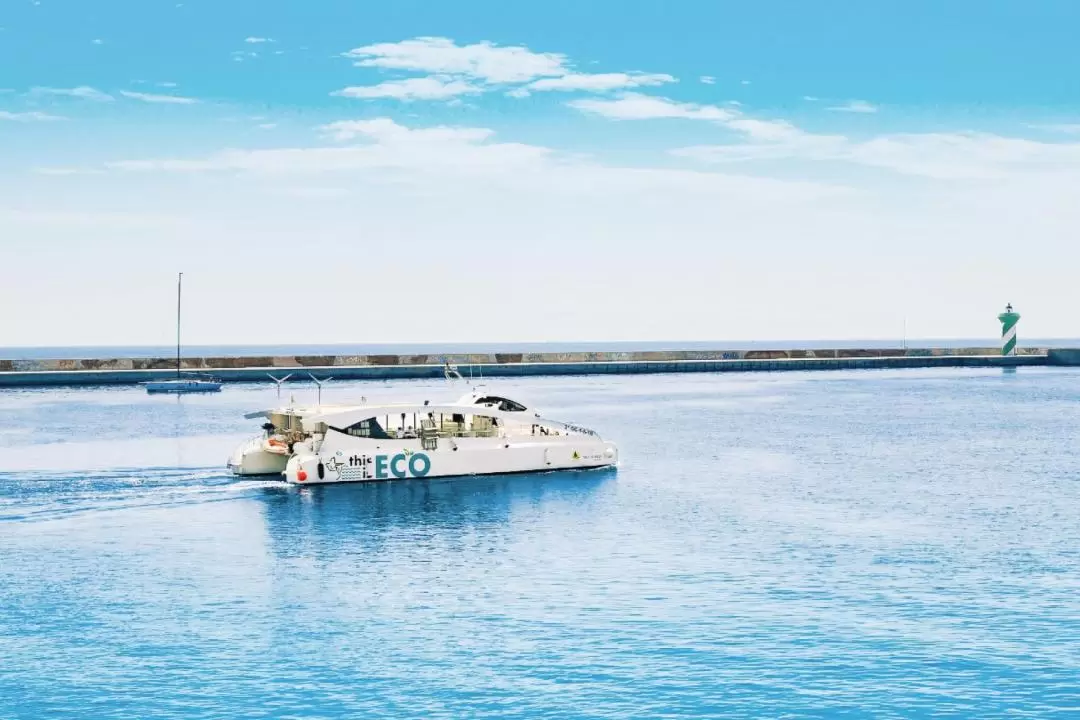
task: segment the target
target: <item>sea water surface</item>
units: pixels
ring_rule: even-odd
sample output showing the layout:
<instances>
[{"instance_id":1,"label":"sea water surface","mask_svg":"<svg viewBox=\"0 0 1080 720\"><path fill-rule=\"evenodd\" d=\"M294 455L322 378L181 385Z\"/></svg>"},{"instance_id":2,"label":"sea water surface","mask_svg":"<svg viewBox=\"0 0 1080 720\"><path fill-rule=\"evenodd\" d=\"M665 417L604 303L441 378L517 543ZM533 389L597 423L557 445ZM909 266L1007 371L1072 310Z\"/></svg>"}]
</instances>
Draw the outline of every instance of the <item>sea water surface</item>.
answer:
<instances>
[{"instance_id":1,"label":"sea water surface","mask_svg":"<svg viewBox=\"0 0 1080 720\"><path fill-rule=\"evenodd\" d=\"M1080 371L1023 368L1018 371L932 370L504 379L488 381L488 389L524 400L554 417L593 427L621 445L619 470L297 488L269 479L235 479L222 470L232 446L259 428L241 414L276 403L273 385L229 385L217 396L151 397L138 388L0 390L0 718L237 718L1080 717ZM445 397L444 382L327 384L324 400ZM284 390L310 401L314 386L295 384Z\"/></svg>"}]
</instances>

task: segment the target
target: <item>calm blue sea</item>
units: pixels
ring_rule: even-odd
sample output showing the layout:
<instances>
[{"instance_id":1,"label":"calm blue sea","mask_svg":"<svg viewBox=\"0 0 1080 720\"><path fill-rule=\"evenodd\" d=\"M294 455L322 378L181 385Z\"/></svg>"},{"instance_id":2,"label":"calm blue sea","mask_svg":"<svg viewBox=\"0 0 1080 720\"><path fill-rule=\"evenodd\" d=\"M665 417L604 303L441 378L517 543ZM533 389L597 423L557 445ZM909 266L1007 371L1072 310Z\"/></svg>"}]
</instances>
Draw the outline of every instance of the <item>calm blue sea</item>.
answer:
<instances>
[{"instance_id":1,"label":"calm blue sea","mask_svg":"<svg viewBox=\"0 0 1080 720\"><path fill-rule=\"evenodd\" d=\"M559 418L594 427L620 444L624 461L618 471L294 488L269 480L236 480L221 471L232 445L258 428L241 414L276 402L272 384L229 385L219 395L153 398L136 388L0 390L0 718L902 718L1080 718L1080 370L1023 368L1016 372L950 369L894 371L506 379L487 384ZM323 399L442 396L443 383L399 381L327 385ZM299 383L285 389L304 401L315 389Z\"/></svg>"},{"instance_id":2,"label":"calm blue sea","mask_svg":"<svg viewBox=\"0 0 1080 720\"><path fill-rule=\"evenodd\" d=\"M539 342L523 343L364 343L253 345L186 345L181 349L184 357L291 356L300 355L411 354L429 354L514 352L585 352L663 350L742 350L814 348L997 347L1001 338L931 339L897 339L883 340L844 340L696 341ZM140 346L0 347L0 359L101 359L175 356L176 346ZM1018 344L1025 347L1080 347L1080 339L1020 337Z\"/></svg>"}]
</instances>

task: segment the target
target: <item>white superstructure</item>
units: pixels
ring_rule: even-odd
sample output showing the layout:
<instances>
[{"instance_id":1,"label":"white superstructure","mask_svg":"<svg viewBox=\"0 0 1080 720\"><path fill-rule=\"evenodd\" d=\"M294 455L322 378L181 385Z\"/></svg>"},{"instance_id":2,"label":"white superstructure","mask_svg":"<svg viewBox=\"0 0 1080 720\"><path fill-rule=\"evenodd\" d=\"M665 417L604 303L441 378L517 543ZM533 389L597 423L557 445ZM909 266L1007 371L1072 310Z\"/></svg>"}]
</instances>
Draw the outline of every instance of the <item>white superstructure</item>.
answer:
<instances>
[{"instance_id":1,"label":"white superstructure","mask_svg":"<svg viewBox=\"0 0 1080 720\"><path fill-rule=\"evenodd\" d=\"M617 465L618 448L589 429L544 418L515 401L476 390L452 402L435 404L431 402L300 407L291 406L246 416L267 418L262 435L237 448L227 464L234 473L245 475L284 473L287 482L306 484L594 468Z\"/></svg>"}]
</instances>

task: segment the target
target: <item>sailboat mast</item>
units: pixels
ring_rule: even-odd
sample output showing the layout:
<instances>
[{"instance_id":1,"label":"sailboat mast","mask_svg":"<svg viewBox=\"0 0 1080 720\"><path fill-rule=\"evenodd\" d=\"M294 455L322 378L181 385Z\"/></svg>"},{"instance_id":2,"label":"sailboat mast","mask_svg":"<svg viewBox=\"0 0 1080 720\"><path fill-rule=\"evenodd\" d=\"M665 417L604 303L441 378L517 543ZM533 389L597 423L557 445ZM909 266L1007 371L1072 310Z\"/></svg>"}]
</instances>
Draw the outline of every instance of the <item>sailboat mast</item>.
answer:
<instances>
[{"instance_id":1,"label":"sailboat mast","mask_svg":"<svg viewBox=\"0 0 1080 720\"><path fill-rule=\"evenodd\" d=\"M181 371L181 338L180 333L181 311L181 297L182 271L178 276L177 303L177 360L176 364L177 372L177 379L180 379Z\"/></svg>"}]
</instances>

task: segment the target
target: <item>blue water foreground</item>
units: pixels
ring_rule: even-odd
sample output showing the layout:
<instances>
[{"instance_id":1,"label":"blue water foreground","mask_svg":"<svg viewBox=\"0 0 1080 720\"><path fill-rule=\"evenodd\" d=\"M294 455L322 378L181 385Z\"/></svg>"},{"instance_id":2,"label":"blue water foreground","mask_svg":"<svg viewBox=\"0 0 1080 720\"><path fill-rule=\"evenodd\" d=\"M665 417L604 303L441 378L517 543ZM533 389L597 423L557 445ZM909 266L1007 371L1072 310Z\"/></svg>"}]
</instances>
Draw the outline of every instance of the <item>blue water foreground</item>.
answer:
<instances>
[{"instance_id":1,"label":"blue water foreground","mask_svg":"<svg viewBox=\"0 0 1080 720\"><path fill-rule=\"evenodd\" d=\"M898 718L1080 718L1080 368L1021 368L1017 370L946 369L812 373L505 378L487 380L488 389L523 400L553 417L592 427L619 444L624 463L610 471L293 488L272 479L236 479L223 472L229 450L259 426L241 415L279 402L271 384L236 384L210 396L156 397L132 387L0 390L0 718L526 718L793 717ZM449 389L440 381L327 384L323 400L444 397ZM315 398L314 385L285 387L304 403Z\"/></svg>"}]
</instances>

